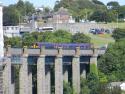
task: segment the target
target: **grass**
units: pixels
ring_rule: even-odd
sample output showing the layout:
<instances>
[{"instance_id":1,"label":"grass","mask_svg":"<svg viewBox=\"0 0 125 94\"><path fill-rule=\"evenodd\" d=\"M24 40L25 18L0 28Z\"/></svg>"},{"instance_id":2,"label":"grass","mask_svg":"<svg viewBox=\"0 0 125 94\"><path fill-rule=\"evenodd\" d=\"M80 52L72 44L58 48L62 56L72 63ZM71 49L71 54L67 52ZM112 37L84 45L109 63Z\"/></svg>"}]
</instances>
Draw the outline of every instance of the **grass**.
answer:
<instances>
[{"instance_id":1,"label":"grass","mask_svg":"<svg viewBox=\"0 0 125 94\"><path fill-rule=\"evenodd\" d=\"M98 35L88 34L89 37L91 37L91 43L92 43L97 46L101 46L107 44L115 42L113 38L112 39L111 34L106 34Z\"/></svg>"},{"instance_id":2,"label":"grass","mask_svg":"<svg viewBox=\"0 0 125 94\"><path fill-rule=\"evenodd\" d=\"M125 29L125 22L121 22L117 23L116 22L114 23L108 23L107 26L112 27Z\"/></svg>"},{"instance_id":3,"label":"grass","mask_svg":"<svg viewBox=\"0 0 125 94\"><path fill-rule=\"evenodd\" d=\"M116 41L112 38L111 34L104 34L98 35L88 34L89 37L91 37L91 43L92 43L97 46L105 45L106 44L113 43ZM115 23L111 23L103 24L104 27L113 28L118 28L125 29L125 22L118 22L120 23L113 22Z\"/></svg>"}]
</instances>

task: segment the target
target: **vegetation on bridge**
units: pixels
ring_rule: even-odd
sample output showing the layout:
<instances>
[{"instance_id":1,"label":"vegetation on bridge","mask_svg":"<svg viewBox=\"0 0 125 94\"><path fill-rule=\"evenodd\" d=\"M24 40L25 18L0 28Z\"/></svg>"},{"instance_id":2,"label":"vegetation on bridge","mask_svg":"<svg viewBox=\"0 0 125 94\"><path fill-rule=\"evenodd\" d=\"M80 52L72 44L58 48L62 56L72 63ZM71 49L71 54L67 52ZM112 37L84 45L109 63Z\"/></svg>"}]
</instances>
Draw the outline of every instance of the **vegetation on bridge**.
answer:
<instances>
[{"instance_id":1,"label":"vegetation on bridge","mask_svg":"<svg viewBox=\"0 0 125 94\"><path fill-rule=\"evenodd\" d=\"M26 33L21 37L15 37L9 38L5 37L5 41L4 42L6 43L4 43L6 47L8 44L11 45L13 47L19 47L26 46L31 47L33 43L38 42L44 42L59 43L72 43L70 42L77 43L90 43L91 38L87 36L82 33L77 33L74 35L73 35L70 33L64 30L58 30L54 32L48 32L50 31L44 32L39 32L41 33L37 32L30 33Z\"/></svg>"}]
</instances>

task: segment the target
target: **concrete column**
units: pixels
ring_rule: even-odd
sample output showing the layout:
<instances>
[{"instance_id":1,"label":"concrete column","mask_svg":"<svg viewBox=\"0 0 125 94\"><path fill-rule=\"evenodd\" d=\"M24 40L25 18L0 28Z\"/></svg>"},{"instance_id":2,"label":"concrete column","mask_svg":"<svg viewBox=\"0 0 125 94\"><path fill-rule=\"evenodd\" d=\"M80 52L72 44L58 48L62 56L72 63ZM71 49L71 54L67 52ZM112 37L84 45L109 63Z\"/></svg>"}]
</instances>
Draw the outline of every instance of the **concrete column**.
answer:
<instances>
[{"instance_id":1,"label":"concrete column","mask_svg":"<svg viewBox=\"0 0 125 94\"><path fill-rule=\"evenodd\" d=\"M7 57L6 62L6 64L4 68L4 80L3 78L4 86L4 93L7 94L11 94L11 89L12 91L11 86L11 58L9 57Z\"/></svg>"},{"instance_id":2,"label":"concrete column","mask_svg":"<svg viewBox=\"0 0 125 94\"><path fill-rule=\"evenodd\" d=\"M63 94L63 69L62 66L63 68L62 61L62 49L63 48L59 47L58 52L58 54L55 60L55 94Z\"/></svg>"},{"instance_id":3,"label":"concrete column","mask_svg":"<svg viewBox=\"0 0 125 94\"><path fill-rule=\"evenodd\" d=\"M21 58L21 62L22 64L20 68L19 79L19 94L28 94L28 66L27 57L28 59L27 47L24 47L23 52L23 54Z\"/></svg>"},{"instance_id":4,"label":"concrete column","mask_svg":"<svg viewBox=\"0 0 125 94\"><path fill-rule=\"evenodd\" d=\"M28 86L29 84L28 89L29 90L28 94L32 94L32 66L29 66L28 71Z\"/></svg>"},{"instance_id":5,"label":"concrete column","mask_svg":"<svg viewBox=\"0 0 125 94\"><path fill-rule=\"evenodd\" d=\"M46 86L45 93L46 94L51 94L51 77L50 70L51 72L50 67L48 64L46 67L46 74L45 79L46 79L45 83L46 81L45 86L46 84L45 88Z\"/></svg>"},{"instance_id":6,"label":"concrete column","mask_svg":"<svg viewBox=\"0 0 125 94\"><path fill-rule=\"evenodd\" d=\"M63 80L66 82L68 82L68 65L63 65Z\"/></svg>"},{"instance_id":7,"label":"concrete column","mask_svg":"<svg viewBox=\"0 0 125 94\"><path fill-rule=\"evenodd\" d=\"M97 61L98 53L98 49L96 48L94 48L92 57L90 59L90 64L95 64L97 67Z\"/></svg>"},{"instance_id":8,"label":"concrete column","mask_svg":"<svg viewBox=\"0 0 125 94\"><path fill-rule=\"evenodd\" d=\"M4 76L3 80L4 86L4 93L7 94L12 94L11 81L11 46L8 46L7 51L7 52L6 56L7 54L6 58L7 57L5 61L6 65L5 63L4 70Z\"/></svg>"},{"instance_id":9,"label":"concrete column","mask_svg":"<svg viewBox=\"0 0 125 94\"><path fill-rule=\"evenodd\" d=\"M42 47L44 48L41 48L40 55L39 59L38 57L37 66L37 94L45 94L45 60L44 49L46 48Z\"/></svg>"},{"instance_id":10,"label":"concrete column","mask_svg":"<svg viewBox=\"0 0 125 94\"><path fill-rule=\"evenodd\" d=\"M0 94L4 94L3 91L3 69L1 65L0 67Z\"/></svg>"},{"instance_id":11,"label":"concrete column","mask_svg":"<svg viewBox=\"0 0 125 94\"><path fill-rule=\"evenodd\" d=\"M77 94L81 93L80 92L80 57L79 56L80 52L80 48L78 46L76 49L76 53L74 57L73 56L72 67L72 79L73 87L76 93Z\"/></svg>"},{"instance_id":12,"label":"concrete column","mask_svg":"<svg viewBox=\"0 0 125 94\"><path fill-rule=\"evenodd\" d=\"M98 75L97 62L98 53L98 49L96 48L94 48L93 53L93 54L90 59L90 72L93 73L97 74Z\"/></svg>"},{"instance_id":13,"label":"concrete column","mask_svg":"<svg viewBox=\"0 0 125 94\"><path fill-rule=\"evenodd\" d=\"M11 66L11 77L12 75L11 80L12 81L11 84L12 94L15 94L15 73L14 66Z\"/></svg>"}]
</instances>

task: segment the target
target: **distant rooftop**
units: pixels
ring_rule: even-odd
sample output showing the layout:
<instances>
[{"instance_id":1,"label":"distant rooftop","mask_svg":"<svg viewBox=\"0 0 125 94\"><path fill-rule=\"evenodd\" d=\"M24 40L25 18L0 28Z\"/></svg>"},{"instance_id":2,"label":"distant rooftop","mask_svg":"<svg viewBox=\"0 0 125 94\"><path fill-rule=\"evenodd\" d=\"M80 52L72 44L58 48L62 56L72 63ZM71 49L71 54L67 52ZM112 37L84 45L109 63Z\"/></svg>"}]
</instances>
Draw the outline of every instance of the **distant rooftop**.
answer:
<instances>
[{"instance_id":1,"label":"distant rooftop","mask_svg":"<svg viewBox=\"0 0 125 94\"><path fill-rule=\"evenodd\" d=\"M56 14L59 15L57 14L64 15L69 15L68 9L62 7L54 14Z\"/></svg>"}]
</instances>

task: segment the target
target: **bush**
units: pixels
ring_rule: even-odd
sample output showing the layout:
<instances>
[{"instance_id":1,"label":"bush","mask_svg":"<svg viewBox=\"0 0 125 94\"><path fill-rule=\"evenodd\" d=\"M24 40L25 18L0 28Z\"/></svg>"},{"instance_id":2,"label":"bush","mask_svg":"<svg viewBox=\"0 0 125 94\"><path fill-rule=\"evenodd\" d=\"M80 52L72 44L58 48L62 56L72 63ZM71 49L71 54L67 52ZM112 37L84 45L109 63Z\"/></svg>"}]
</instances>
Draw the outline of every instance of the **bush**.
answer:
<instances>
[{"instance_id":1,"label":"bush","mask_svg":"<svg viewBox=\"0 0 125 94\"><path fill-rule=\"evenodd\" d=\"M114 30L112 37L117 41L123 38L125 38L125 29L120 29L118 28Z\"/></svg>"}]
</instances>

